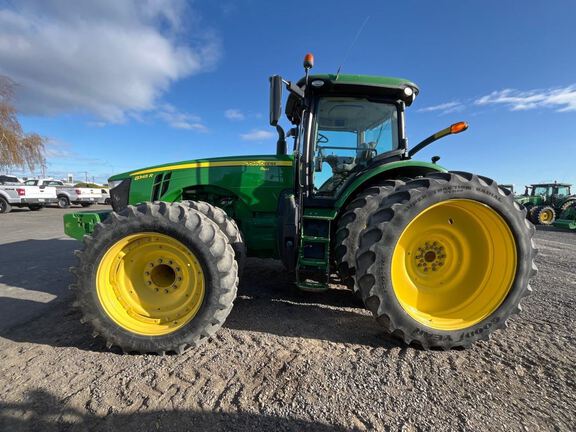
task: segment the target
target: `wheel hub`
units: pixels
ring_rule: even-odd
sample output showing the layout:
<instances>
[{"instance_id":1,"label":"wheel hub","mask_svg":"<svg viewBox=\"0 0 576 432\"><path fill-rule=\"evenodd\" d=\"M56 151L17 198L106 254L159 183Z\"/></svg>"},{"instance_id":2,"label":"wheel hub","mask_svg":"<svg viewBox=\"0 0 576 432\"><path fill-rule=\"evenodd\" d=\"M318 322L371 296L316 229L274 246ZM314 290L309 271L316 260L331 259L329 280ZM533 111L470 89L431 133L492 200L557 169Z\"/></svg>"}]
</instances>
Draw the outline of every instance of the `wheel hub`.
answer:
<instances>
[{"instance_id":1,"label":"wheel hub","mask_svg":"<svg viewBox=\"0 0 576 432\"><path fill-rule=\"evenodd\" d=\"M156 292L163 292L167 294L176 290L182 285L182 272L180 267L172 260L162 257L148 263L145 267L143 275L144 282L148 287Z\"/></svg>"},{"instance_id":2,"label":"wheel hub","mask_svg":"<svg viewBox=\"0 0 576 432\"><path fill-rule=\"evenodd\" d=\"M418 247L414 256L417 268L423 272L436 271L445 264L446 257L446 253L444 245L438 241L428 242L428 241Z\"/></svg>"}]
</instances>

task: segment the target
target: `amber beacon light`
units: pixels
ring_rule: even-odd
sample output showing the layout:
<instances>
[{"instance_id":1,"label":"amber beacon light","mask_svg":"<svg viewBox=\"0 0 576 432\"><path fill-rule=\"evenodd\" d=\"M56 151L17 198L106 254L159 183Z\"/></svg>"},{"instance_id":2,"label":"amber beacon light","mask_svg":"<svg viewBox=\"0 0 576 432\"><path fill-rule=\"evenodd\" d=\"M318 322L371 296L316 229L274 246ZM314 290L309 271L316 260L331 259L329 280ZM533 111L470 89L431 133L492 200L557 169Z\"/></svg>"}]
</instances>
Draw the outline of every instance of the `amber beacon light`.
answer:
<instances>
[{"instance_id":1,"label":"amber beacon light","mask_svg":"<svg viewBox=\"0 0 576 432\"><path fill-rule=\"evenodd\" d=\"M452 134L456 134L464 131L468 129L468 124L465 122L457 122L459 123L455 123L450 126L450 133Z\"/></svg>"},{"instance_id":2,"label":"amber beacon light","mask_svg":"<svg viewBox=\"0 0 576 432\"><path fill-rule=\"evenodd\" d=\"M303 65L305 69L311 69L314 65L314 57L312 53L307 53L304 58L304 60Z\"/></svg>"}]
</instances>

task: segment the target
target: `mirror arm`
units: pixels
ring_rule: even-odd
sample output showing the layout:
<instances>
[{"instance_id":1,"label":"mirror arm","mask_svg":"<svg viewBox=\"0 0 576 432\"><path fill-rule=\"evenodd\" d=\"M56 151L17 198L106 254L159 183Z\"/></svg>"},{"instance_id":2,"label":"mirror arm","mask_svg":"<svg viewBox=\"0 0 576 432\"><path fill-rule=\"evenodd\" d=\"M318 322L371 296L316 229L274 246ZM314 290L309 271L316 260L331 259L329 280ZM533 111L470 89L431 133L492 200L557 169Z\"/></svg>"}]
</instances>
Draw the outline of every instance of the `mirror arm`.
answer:
<instances>
[{"instance_id":1,"label":"mirror arm","mask_svg":"<svg viewBox=\"0 0 576 432\"><path fill-rule=\"evenodd\" d=\"M299 87L290 81L284 80L283 78L282 82L286 85L286 89L289 91L302 99L304 99L305 95L304 91Z\"/></svg>"},{"instance_id":2,"label":"mirror arm","mask_svg":"<svg viewBox=\"0 0 576 432\"><path fill-rule=\"evenodd\" d=\"M276 154L279 155L286 155L287 153L286 135L283 129L280 125L276 124L276 129L277 131L279 136L277 142L277 147Z\"/></svg>"}]
</instances>

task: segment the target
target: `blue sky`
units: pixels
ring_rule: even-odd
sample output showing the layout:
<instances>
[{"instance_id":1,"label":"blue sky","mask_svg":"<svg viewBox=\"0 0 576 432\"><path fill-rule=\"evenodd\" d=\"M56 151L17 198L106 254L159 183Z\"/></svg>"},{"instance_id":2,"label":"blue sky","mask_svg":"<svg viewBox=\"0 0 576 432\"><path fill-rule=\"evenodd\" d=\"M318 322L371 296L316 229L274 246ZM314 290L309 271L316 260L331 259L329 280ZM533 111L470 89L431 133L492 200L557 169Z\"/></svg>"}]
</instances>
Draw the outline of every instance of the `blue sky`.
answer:
<instances>
[{"instance_id":1,"label":"blue sky","mask_svg":"<svg viewBox=\"0 0 576 432\"><path fill-rule=\"evenodd\" d=\"M411 145L455 121L466 120L471 125L468 132L439 141L417 156L423 160L439 154L442 164L450 169L477 172L520 187L529 182L556 180L575 183L576 139L576 57L573 50L576 45L576 1L405 1L305 2L237 1L169 1L165 0L77 2L53 1L0 1L0 72L17 82L17 103L24 128L48 136L48 173L58 177L70 172L83 179L85 170L101 182L114 173L160 163L211 156L273 153L276 135L268 123L268 76L275 73L296 81L302 74L302 56L310 50L316 57L314 72L335 72L364 20L369 19L342 67L344 72L405 77L417 83L422 91L407 115L407 129Z\"/></svg>"}]
</instances>

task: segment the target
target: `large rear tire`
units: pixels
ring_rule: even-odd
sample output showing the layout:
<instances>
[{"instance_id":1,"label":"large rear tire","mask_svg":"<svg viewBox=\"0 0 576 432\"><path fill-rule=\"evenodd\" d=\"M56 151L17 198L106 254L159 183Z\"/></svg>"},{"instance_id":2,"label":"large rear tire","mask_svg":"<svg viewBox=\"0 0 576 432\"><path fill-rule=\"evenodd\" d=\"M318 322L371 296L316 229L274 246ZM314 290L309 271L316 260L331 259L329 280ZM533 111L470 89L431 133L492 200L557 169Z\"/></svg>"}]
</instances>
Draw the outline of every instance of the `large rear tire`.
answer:
<instances>
[{"instance_id":1,"label":"large rear tire","mask_svg":"<svg viewBox=\"0 0 576 432\"><path fill-rule=\"evenodd\" d=\"M228 216L224 210L209 203L202 201L190 201L182 201L183 204L205 215L215 223L227 237L234 251L236 260L238 265L238 273L240 277L242 275L247 255L246 248L241 232L234 220Z\"/></svg>"},{"instance_id":2,"label":"large rear tire","mask_svg":"<svg viewBox=\"0 0 576 432\"><path fill-rule=\"evenodd\" d=\"M92 327L95 333L104 337L108 347L117 346L126 352L181 352L188 348L197 346L216 333L231 311L237 288L237 265L234 259L234 252L225 236L216 224L202 214L179 203L154 202L128 207L119 213L114 212L95 228L93 235L84 237L84 250L77 253L79 260L78 267L70 269L76 276L76 282L71 287L84 318Z\"/></svg>"},{"instance_id":3,"label":"large rear tire","mask_svg":"<svg viewBox=\"0 0 576 432\"><path fill-rule=\"evenodd\" d=\"M570 199L566 201L560 206L560 208L558 214L560 214L569 208L572 207L576 206L576 199Z\"/></svg>"},{"instance_id":4,"label":"large rear tire","mask_svg":"<svg viewBox=\"0 0 576 432\"><path fill-rule=\"evenodd\" d=\"M533 206L528 208L527 209L527 216L528 220L532 222L534 224L538 224L536 217L536 213L540 207L538 206Z\"/></svg>"},{"instance_id":5,"label":"large rear tire","mask_svg":"<svg viewBox=\"0 0 576 432\"><path fill-rule=\"evenodd\" d=\"M526 219L526 211L515 202L512 194L499 188L493 180L468 173L432 173L396 188L369 218L368 227L360 234L360 248L356 257L358 283L365 304L387 331L403 340L406 344L414 343L425 348L442 348L465 347L480 339L486 339L494 330L504 327L509 316L521 310L519 301L531 291L528 280L537 272L533 261L536 251L532 242L534 228Z\"/></svg>"},{"instance_id":6,"label":"large rear tire","mask_svg":"<svg viewBox=\"0 0 576 432\"><path fill-rule=\"evenodd\" d=\"M369 215L378 208L382 200L398 186L405 183L402 181L386 180L379 185L375 185L368 188L362 192L346 206L342 215L339 219L335 236L335 247L334 251L337 268L338 273L343 283L356 293L360 292L356 283L356 262L355 258L358 247L360 233L366 226Z\"/></svg>"}]
</instances>

